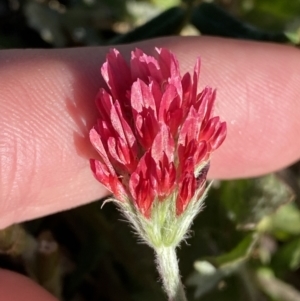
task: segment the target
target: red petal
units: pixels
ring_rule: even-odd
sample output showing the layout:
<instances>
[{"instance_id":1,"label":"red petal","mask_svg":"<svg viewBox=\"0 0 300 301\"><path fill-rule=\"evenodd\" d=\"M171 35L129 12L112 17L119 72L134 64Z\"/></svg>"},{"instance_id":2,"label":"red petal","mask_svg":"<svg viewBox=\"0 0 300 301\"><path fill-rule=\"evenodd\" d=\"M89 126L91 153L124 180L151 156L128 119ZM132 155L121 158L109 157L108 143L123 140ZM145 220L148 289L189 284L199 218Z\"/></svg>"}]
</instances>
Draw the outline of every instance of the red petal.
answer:
<instances>
[{"instance_id":1,"label":"red petal","mask_svg":"<svg viewBox=\"0 0 300 301\"><path fill-rule=\"evenodd\" d=\"M156 112L157 112L155 101L150 87L148 86L142 81L138 79L137 81L133 83L131 90L131 105L134 112L138 112L138 113L142 112L145 108L153 110L153 113L155 117L157 116Z\"/></svg>"},{"instance_id":2,"label":"red petal","mask_svg":"<svg viewBox=\"0 0 300 301\"><path fill-rule=\"evenodd\" d=\"M167 85L166 88L165 92L163 93L159 109L158 120L166 122L167 112L172 109L173 110L180 108L181 104L180 103L180 99L177 92L176 87L175 89L174 85Z\"/></svg>"},{"instance_id":3,"label":"red petal","mask_svg":"<svg viewBox=\"0 0 300 301\"><path fill-rule=\"evenodd\" d=\"M90 167L94 174L96 179L104 185L107 189L113 193L118 200L123 201L127 201L127 194L124 187L120 181L118 179L116 175L111 174L109 170L106 165L101 162L100 161L91 159L90 162Z\"/></svg>"},{"instance_id":4,"label":"red petal","mask_svg":"<svg viewBox=\"0 0 300 301\"><path fill-rule=\"evenodd\" d=\"M101 140L99 135L95 129L94 128L90 130L89 137L92 144L99 154L104 163L107 167L110 173L110 174L115 175L115 171L107 155L107 153Z\"/></svg>"},{"instance_id":5,"label":"red petal","mask_svg":"<svg viewBox=\"0 0 300 301\"><path fill-rule=\"evenodd\" d=\"M192 97L192 102L194 102L196 100L198 85L200 71L200 67L201 63L199 56L196 61L196 63L194 69L193 77L192 92L191 99Z\"/></svg>"},{"instance_id":6,"label":"red petal","mask_svg":"<svg viewBox=\"0 0 300 301\"><path fill-rule=\"evenodd\" d=\"M162 160L163 154L165 153L169 161L169 162L173 162L174 158L175 143L173 137L170 132L168 126L163 123L160 123L160 127L159 131L154 140L153 143L151 150L151 155L156 163L157 163Z\"/></svg>"},{"instance_id":7,"label":"red petal","mask_svg":"<svg viewBox=\"0 0 300 301\"><path fill-rule=\"evenodd\" d=\"M117 100L111 110L110 119L111 119L111 123L113 127L117 133L123 140L127 142L128 148L133 152L133 156L135 157L137 153L137 148L136 139L131 129L131 128L125 119L119 103Z\"/></svg>"},{"instance_id":8,"label":"red petal","mask_svg":"<svg viewBox=\"0 0 300 301\"><path fill-rule=\"evenodd\" d=\"M196 189L196 180L193 174L194 173L187 173L182 180L179 187L179 191L176 202L176 214L179 215L184 211L192 197L194 196Z\"/></svg>"},{"instance_id":9,"label":"red petal","mask_svg":"<svg viewBox=\"0 0 300 301\"><path fill-rule=\"evenodd\" d=\"M155 101L153 97L152 92L148 86L144 82L137 80L132 87L131 99L132 107L132 112L138 136L140 144L142 145L145 150L149 149L158 130L158 126Z\"/></svg>"},{"instance_id":10,"label":"red petal","mask_svg":"<svg viewBox=\"0 0 300 301\"><path fill-rule=\"evenodd\" d=\"M200 116L196 111L194 107L191 107L189 111L188 115L183 123L179 133L178 144L178 145L182 144L180 145L186 146L191 140L196 139L197 139L200 132L201 122Z\"/></svg>"},{"instance_id":11,"label":"red petal","mask_svg":"<svg viewBox=\"0 0 300 301\"><path fill-rule=\"evenodd\" d=\"M156 189L161 200L163 201L166 196L169 196L175 186L176 178L176 171L175 167L174 162L169 162L168 158L164 152L164 154L162 160L156 165L156 169L157 187Z\"/></svg>"},{"instance_id":12,"label":"red petal","mask_svg":"<svg viewBox=\"0 0 300 301\"><path fill-rule=\"evenodd\" d=\"M211 115L214 104L216 94L214 90L209 87L207 87L203 89L203 91L199 94L197 95L197 99L195 104L194 105L198 113L200 114L201 118L201 122L207 122L207 121L210 116Z\"/></svg>"},{"instance_id":13,"label":"red petal","mask_svg":"<svg viewBox=\"0 0 300 301\"><path fill-rule=\"evenodd\" d=\"M153 186L153 164L153 160L150 155L149 150L141 159L136 169L132 174L129 181L129 190L135 202L137 207L146 217L150 217L151 207L155 197Z\"/></svg>"},{"instance_id":14,"label":"red petal","mask_svg":"<svg viewBox=\"0 0 300 301\"><path fill-rule=\"evenodd\" d=\"M179 77L180 79L180 73L178 60L176 59L175 55L171 53L168 49L164 48L158 49L160 48L156 48L156 50L158 54L158 58L157 58L160 68L162 76L162 78L166 79L169 78L174 78Z\"/></svg>"},{"instance_id":15,"label":"red petal","mask_svg":"<svg viewBox=\"0 0 300 301\"><path fill-rule=\"evenodd\" d=\"M153 159L153 166L155 170L154 176L157 182L157 191L159 196L162 197L169 194L174 186L175 182L176 172L174 163L174 159L175 143L173 138L167 125L161 122L160 126L160 130L154 140L151 149L151 155Z\"/></svg>"},{"instance_id":16,"label":"red petal","mask_svg":"<svg viewBox=\"0 0 300 301\"><path fill-rule=\"evenodd\" d=\"M158 123L156 119L153 115L153 111L149 111L148 109L144 109L146 110L140 114L136 115L135 120L137 134L139 142L145 150L147 150L152 146L153 142L154 139L159 129L159 127Z\"/></svg>"},{"instance_id":17,"label":"red petal","mask_svg":"<svg viewBox=\"0 0 300 301\"><path fill-rule=\"evenodd\" d=\"M216 150L224 141L226 137L227 133L227 126L225 122L222 122L219 126L218 130L217 130L212 138L211 144L212 150Z\"/></svg>"},{"instance_id":18,"label":"red petal","mask_svg":"<svg viewBox=\"0 0 300 301\"><path fill-rule=\"evenodd\" d=\"M100 114L101 118L105 120L105 121L109 121L110 119L110 112L113 105L113 100L111 96L105 89L101 88L98 93L96 97L96 105Z\"/></svg>"},{"instance_id":19,"label":"red petal","mask_svg":"<svg viewBox=\"0 0 300 301\"><path fill-rule=\"evenodd\" d=\"M183 119L186 116L192 103L191 94L192 96L192 88L191 75L188 73L186 73L183 77L181 83L183 92L182 93L182 103Z\"/></svg>"},{"instance_id":20,"label":"red petal","mask_svg":"<svg viewBox=\"0 0 300 301\"><path fill-rule=\"evenodd\" d=\"M106 58L106 62L102 65L101 72L103 77L110 89L112 95L114 99L118 99L119 101L126 102L126 93L130 88L132 83L130 70L126 62L120 53L115 49L111 49Z\"/></svg>"},{"instance_id":21,"label":"red petal","mask_svg":"<svg viewBox=\"0 0 300 301\"><path fill-rule=\"evenodd\" d=\"M157 81L151 80L149 86L149 87L154 99L156 108L156 117L158 114L159 108L161 104L162 93L161 88Z\"/></svg>"},{"instance_id":22,"label":"red petal","mask_svg":"<svg viewBox=\"0 0 300 301\"><path fill-rule=\"evenodd\" d=\"M219 128L221 124L220 119L217 115L216 117L211 118L206 124L204 128L202 129L200 134L199 139L208 141L209 143L212 139L216 132Z\"/></svg>"},{"instance_id":23,"label":"red petal","mask_svg":"<svg viewBox=\"0 0 300 301\"><path fill-rule=\"evenodd\" d=\"M131 161L130 153L128 148L123 139L119 137L117 140L113 137L109 137L108 141L107 142L108 146L108 150L112 158L114 159L124 167L127 167L127 165L130 165Z\"/></svg>"},{"instance_id":24,"label":"red petal","mask_svg":"<svg viewBox=\"0 0 300 301\"><path fill-rule=\"evenodd\" d=\"M131 63L130 61L131 66L132 80L135 81L138 79L140 79L145 82L148 83L150 78L154 78L158 81L162 81L161 75L159 70L159 66L157 61L154 57L146 55L142 50L138 49L137 49L131 53Z\"/></svg>"},{"instance_id":25,"label":"red petal","mask_svg":"<svg viewBox=\"0 0 300 301\"><path fill-rule=\"evenodd\" d=\"M140 174L134 173L131 176L130 181L130 185L129 187L137 207L140 211L145 217L149 218L151 214L151 207L154 200L154 192L151 186L149 179L148 180L141 178Z\"/></svg>"},{"instance_id":26,"label":"red petal","mask_svg":"<svg viewBox=\"0 0 300 301\"><path fill-rule=\"evenodd\" d=\"M212 90L210 87L206 87L198 96L197 102L196 105L196 109L199 105L198 112L203 115L202 120L203 118L203 124L206 124L210 118L211 118L215 101L216 95L216 90Z\"/></svg>"}]
</instances>

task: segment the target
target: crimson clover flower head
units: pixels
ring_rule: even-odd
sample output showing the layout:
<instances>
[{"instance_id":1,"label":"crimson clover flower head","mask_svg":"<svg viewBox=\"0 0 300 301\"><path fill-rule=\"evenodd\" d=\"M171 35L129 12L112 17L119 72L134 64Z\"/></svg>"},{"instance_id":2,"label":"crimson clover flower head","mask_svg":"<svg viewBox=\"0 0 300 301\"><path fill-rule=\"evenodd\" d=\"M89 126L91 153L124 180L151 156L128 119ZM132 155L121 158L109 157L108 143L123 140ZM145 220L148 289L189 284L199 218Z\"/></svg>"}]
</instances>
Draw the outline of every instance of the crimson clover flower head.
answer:
<instances>
[{"instance_id":1,"label":"crimson clover flower head","mask_svg":"<svg viewBox=\"0 0 300 301\"><path fill-rule=\"evenodd\" d=\"M151 219L154 209L165 202L169 202L171 210L177 218L181 216L195 196L199 198L205 189L206 177L212 152L220 146L226 137L226 123L220 121L220 117L212 115L216 94L212 88L207 87L198 93L198 82L200 70L200 61L198 57L192 74L188 73L181 76L177 59L169 50L162 48L155 48L155 56L149 56L139 49L132 52L129 66L117 49L111 49L101 69L102 76L107 84L107 88L101 88L96 99L96 104L99 111L99 118L96 124L90 132L90 140L99 155L99 159L90 159L91 168L97 180L113 193L118 202L128 205L145 219Z\"/></svg>"}]
</instances>

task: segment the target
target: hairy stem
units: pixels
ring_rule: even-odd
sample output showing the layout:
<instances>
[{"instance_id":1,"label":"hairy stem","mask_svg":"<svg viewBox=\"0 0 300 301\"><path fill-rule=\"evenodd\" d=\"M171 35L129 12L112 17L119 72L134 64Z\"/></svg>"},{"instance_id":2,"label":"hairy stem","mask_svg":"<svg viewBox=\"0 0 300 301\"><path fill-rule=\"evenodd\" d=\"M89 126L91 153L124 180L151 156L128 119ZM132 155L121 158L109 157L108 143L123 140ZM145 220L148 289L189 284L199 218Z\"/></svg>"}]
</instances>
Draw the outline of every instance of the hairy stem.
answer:
<instances>
[{"instance_id":1,"label":"hairy stem","mask_svg":"<svg viewBox=\"0 0 300 301\"><path fill-rule=\"evenodd\" d=\"M169 301L187 301L183 287L181 282L177 258L176 254L175 247L169 246L171 247L164 247L156 248L156 258L158 266L158 270L160 274L163 284L165 290L169 298Z\"/></svg>"}]
</instances>

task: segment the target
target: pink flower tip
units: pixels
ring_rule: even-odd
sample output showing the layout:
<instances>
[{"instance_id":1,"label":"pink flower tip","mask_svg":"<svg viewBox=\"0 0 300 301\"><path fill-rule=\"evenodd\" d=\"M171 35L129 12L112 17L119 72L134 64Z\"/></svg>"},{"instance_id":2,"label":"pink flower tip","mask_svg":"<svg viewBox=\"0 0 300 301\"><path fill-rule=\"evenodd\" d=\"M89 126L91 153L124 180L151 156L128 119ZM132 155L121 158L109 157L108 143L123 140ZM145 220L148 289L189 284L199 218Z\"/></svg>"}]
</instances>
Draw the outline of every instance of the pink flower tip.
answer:
<instances>
[{"instance_id":1,"label":"pink flower tip","mask_svg":"<svg viewBox=\"0 0 300 301\"><path fill-rule=\"evenodd\" d=\"M200 60L197 59L193 74L187 73L181 77L177 58L169 50L157 47L155 56L146 55L142 50L137 49L132 52L129 65L116 48L110 51L101 69L102 75L107 85L105 89L101 88L96 99L99 116L97 124L90 132L90 140L100 156L97 160L91 159L91 168L96 178L122 202L132 202L138 212L150 219L154 202L174 201L176 215L181 215L194 197L204 190L209 163L211 155L223 142L226 136L226 123L220 121L219 117L213 115L213 108L215 100L215 91L208 87L198 93L198 82L200 70Z\"/></svg>"}]
</instances>

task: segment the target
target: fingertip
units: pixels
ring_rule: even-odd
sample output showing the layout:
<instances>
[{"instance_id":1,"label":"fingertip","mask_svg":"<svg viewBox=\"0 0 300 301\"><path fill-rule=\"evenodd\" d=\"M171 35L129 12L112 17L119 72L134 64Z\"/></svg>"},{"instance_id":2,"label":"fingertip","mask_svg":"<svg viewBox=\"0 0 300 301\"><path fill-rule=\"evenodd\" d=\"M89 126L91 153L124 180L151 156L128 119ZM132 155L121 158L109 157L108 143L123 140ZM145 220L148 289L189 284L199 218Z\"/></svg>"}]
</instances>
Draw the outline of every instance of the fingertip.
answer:
<instances>
[{"instance_id":1,"label":"fingertip","mask_svg":"<svg viewBox=\"0 0 300 301\"><path fill-rule=\"evenodd\" d=\"M55 297L45 290L40 286L28 278L20 274L6 270L0 268L0 292L1 300L10 301L58 301Z\"/></svg>"}]
</instances>

